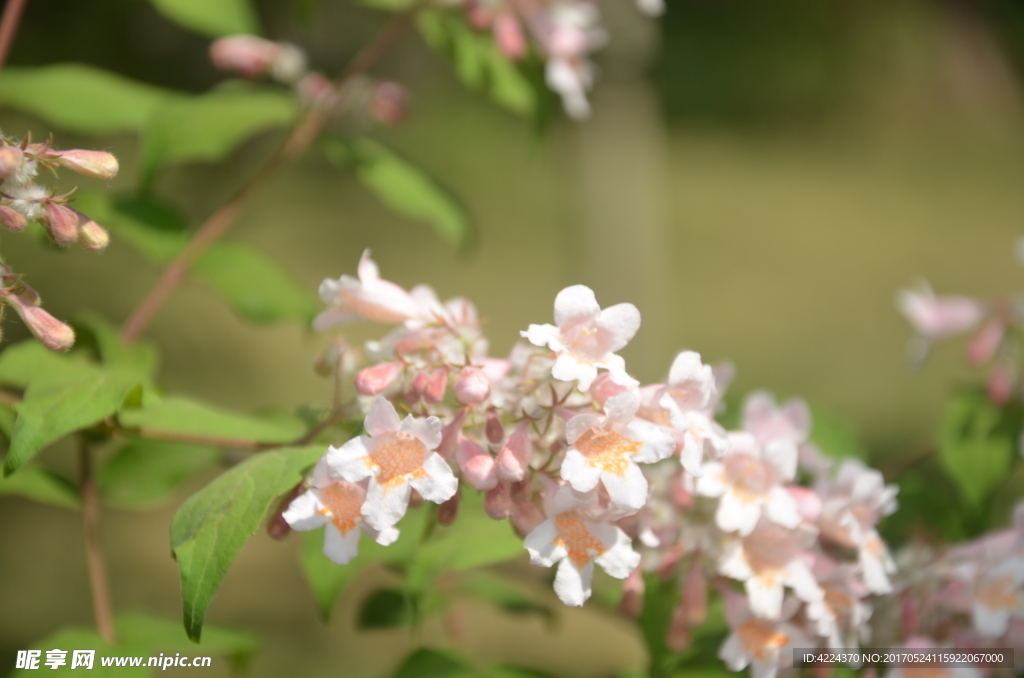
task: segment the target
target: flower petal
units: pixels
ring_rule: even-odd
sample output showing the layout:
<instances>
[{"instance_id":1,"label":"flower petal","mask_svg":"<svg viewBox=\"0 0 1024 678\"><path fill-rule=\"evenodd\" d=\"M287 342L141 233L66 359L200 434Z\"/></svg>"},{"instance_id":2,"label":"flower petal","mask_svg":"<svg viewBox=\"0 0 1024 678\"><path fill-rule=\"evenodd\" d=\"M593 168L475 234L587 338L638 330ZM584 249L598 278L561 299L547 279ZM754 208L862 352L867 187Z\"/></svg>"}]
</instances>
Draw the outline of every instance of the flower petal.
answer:
<instances>
[{"instance_id":1,"label":"flower petal","mask_svg":"<svg viewBox=\"0 0 1024 678\"><path fill-rule=\"evenodd\" d=\"M442 437L442 423L438 417L434 416L423 418L418 418L408 415L402 422L399 430L404 433L408 433L419 439L426 447L428 451L433 451L437 449L440 444Z\"/></svg>"},{"instance_id":2,"label":"flower petal","mask_svg":"<svg viewBox=\"0 0 1024 678\"><path fill-rule=\"evenodd\" d=\"M593 563L587 563L582 569L578 569L572 559L564 558L559 566L554 583L554 589L559 598L567 606L582 606L591 594L591 585L594 569Z\"/></svg>"},{"instance_id":3,"label":"flower petal","mask_svg":"<svg viewBox=\"0 0 1024 678\"><path fill-rule=\"evenodd\" d=\"M558 328L550 324L530 324L526 331L521 331L520 335L528 340L534 345L542 347L551 345L552 341L556 342L560 345Z\"/></svg>"},{"instance_id":4,"label":"flower petal","mask_svg":"<svg viewBox=\"0 0 1024 678\"><path fill-rule=\"evenodd\" d=\"M371 527L382 531L395 525L404 515L407 510L412 488L409 484L404 482L385 489L373 477L369 485L366 499L361 509L364 519Z\"/></svg>"},{"instance_id":5,"label":"flower petal","mask_svg":"<svg viewBox=\"0 0 1024 678\"><path fill-rule=\"evenodd\" d=\"M746 580L745 587L752 611L756 616L767 619L775 619L781 614L783 595L783 585L777 576L760 576L756 575Z\"/></svg>"},{"instance_id":6,"label":"flower petal","mask_svg":"<svg viewBox=\"0 0 1024 678\"><path fill-rule=\"evenodd\" d=\"M601 472L601 478L612 502L622 508L637 510L641 508L646 504L648 496L648 483L639 466L631 462L626 465L624 476L619 476L613 473Z\"/></svg>"},{"instance_id":7,"label":"flower petal","mask_svg":"<svg viewBox=\"0 0 1024 678\"><path fill-rule=\"evenodd\" d=\"M323 507L316 490L310 489L292 501L282 515L284 519L292 529L299 531L308 531L321 527L329 520L318 511Z\"/></svg>"},{"instance_id":8,"label":"flower petal","mask_svg":"<svg viewBox=\"0 0 1024 678\"><path fill-rule=\"evenodd\" d=\"M601 311L597 319L597 323L607 334L607 344L608 351L613 353L625 347L635 335L641 325L641 318L639 310L632 303L621 303L608 308Z\"/></svg>"},{"instance_id":9,"label":"flower petal","mask_svg":"<svg viewBox=\"0 0 1024 678\"><path fill-rule=\"evenodd\" d=\"M588 492L594 489L601 478L601 470L590 464L587 460L575 447L571 447L567 451L561 467L561 477L567 481L574 489L580 492Z\"/></svg>"},{"instance_id":10,"label":"flower petal","mask_svg":"<svg viewBox=\"0 0 1024 678\"><path fill-rule=\"evenodd\" d=\"M400 531L394 527L387 528L383 530L377 530L368 525L364 525L363 529L367 535L377 543L384 546L388 546L396 541L400 535Z\"/></svg>"},{"instance_id":11,"label":"flower petal","mask_svg":"<svg viewBox=\"0 0 1024 678\"><path fill-rule=\"evenodd\" d=\"M343 479L352 482L357 482L373 475L372 467L367 463L372 445L372 440L365 436L359 436L348 441L340 448L329 447L328 451L325 456L330 477Z\"/></svg>"},{"instance_id":12,"label":"flower petal","mask_svg":"<svg viewBox=\"0 0 1024 678\"><path fill-rule=\"evenodd\" d=\"M602 423L599 416L592 414L580 414L570 418L566 423L565 428L566 440L571 446L584 434L589 430L598 426Z\"/></svg>"},{"instance_id":13,"label":"flower petal","mask_svg":"<svg viewBox=\"0 0 1024 678\"><path fill-rule=\"evenodd\" d=\"M411 485L422 495L425 500L437 503L442 503L454 496L458 488L458 480L454 475L449 465L438 454L434 453L428 456L423 464L423 468L426 473L426 477L417 478L410 481Z\"/></svg>"},{"instance_id":14,"label":"flower petal","mask_svg":"<svg viewBox=\"0 0 1024 678\"><path fill-rule=\"evenodd\" d=\"M750 535L761 516L761 505L756 502L743 501L730 491L722 495L716 515L716 521L721 529L728 532L737 531L744 536ZM697 483L699 488L700 478Z\"/></svg>"},{"instance_id":15,"label":"flower petal","mask_svg":"<svg viewBox=\"0 0 1024 678\"><path fill-rule=\"evenodd\" d=\"M743 643L738 634L734 630L720 648L718 652L718 656L730 671L738 672L745 668L750 662L750 658L746 652Z\"/></svg>"},{"instance_id":16,"label":"flower petal","mask_svg":"<svg viewBox=\"0 0 1024 678\"><path fill-rule=\"evenodd\" d=\"M612 529L611 538L602 531L591 527L592 531L604 544L607 551L593 559L610 576L620 579L625 579L638 567L641 559L641 555L632 549L632 541L626 533L617 527L609 525Z\"/></svg>"},{"instance_id":17,"label":"flower petal","mask_svg":"<svg viewBox=\"0 0 1024 678\"><path fill-rule=\"evenodd\" d=\"M641 420L634 420L626 426L627 437L631 439L642 443L641 447L633 458L636 463L655 463L671 456L675 450L676 444L674 433L670 430L652 423Z\"/></svg>"},{"instance_id":18,"label":"flower petal","mask_svg":"<svg viewBox=\"0 0 1024 678\"><path fill-rule=\"evenodd\" d=\"M606 415L606 424L625 424L634 419L639 408L640 404L636 396L629 392L625 392L616 395L610 398L605 402L604 407Z\"/></svg>"},{"instance_id":19,"label":"flower petal","mask_svg":"<svg viewBox=\"0 0 1024 678\"><path fill-rule=\"evenodd\" d=\"M557 529L553 519L547 519L531 531L524 540L524 546L530 554L531 563L539 566L550 567L557 561L565 558L567 554L566 548L557 544Z\"/></svg>"},{"instance_id":20,"label":"flower petal","mask_svg":"<svg viewBox=\"0 0 1024 678\"><path fill-rule=\"evenodd\" d=\"M566 288L559 292L554 303L554 314L555 324L562 328L568 324L593 318L602 312L592 289L584 285L575 285Z\"/></svg>"},{"instance_id":21,"label":"flower petal","mask_svg":"<svg viewBox=\"0 0 1024 678\"><path fill-rule=\"evenodd\" d=\"M552 377L564 381L578 381L578 388L582 391L587 391L597 375L597 368L593 363L581 360L569 353L560 353L551 369Z\"/></svg>"},{"instance_id":22,"label":"flower petal","mask_svg":"<svg viewBox=\"0 0 1024 678\"><path fill-rule=\"evenodd\" d=\"M325 525L323 553L333 562L340 565L346 565L358 555L358 546L361 530L357 526L351 529L343 536L333 524Z\"/></svg>"},{"instance_id":23,"label":"flower petal","mask_svg":"<svg viewBox=\"0 0 1024 678\"><path fill-rule=\"evenodd\" d=\"M364 428L370 436L376 437L389 432L396 432L401 428L401 423L397 413L393 405L386 399L378 396L373 405L364 422Z\"/></svg>"}]
</instances>

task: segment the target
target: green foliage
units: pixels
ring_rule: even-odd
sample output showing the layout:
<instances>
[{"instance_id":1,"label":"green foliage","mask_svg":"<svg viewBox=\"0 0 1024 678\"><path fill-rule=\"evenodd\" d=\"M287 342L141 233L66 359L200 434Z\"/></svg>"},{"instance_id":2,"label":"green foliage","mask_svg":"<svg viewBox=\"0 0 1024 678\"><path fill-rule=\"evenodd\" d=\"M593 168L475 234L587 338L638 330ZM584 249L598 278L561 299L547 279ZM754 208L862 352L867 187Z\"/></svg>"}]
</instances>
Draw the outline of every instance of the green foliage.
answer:
<instances>
[{"instance_id":1,"label":"green foliage","mask_svg":"<svg viewBox=\"0 0 1024 678\"><path fill-rule=\"evenodd\" d=\"M143 507L157 503L200 470L216 463L220 457L219 451L211 447L147 440L136 440L122 447L109 458L99 472L97 482L101 495L111 504L122 507Z\"/></svg>"},{"instance_id":2,"label":"green foliage","mask_svg":"<svg viewBox=\"0 0 1024 678\"><path fill-rule=\"evenodd\" d=\"M149 676L157 669L148 667L103 667L101 657L154 656L161 652L172 654L176 652L192 656L197 649L182 632L180 625L172 621L138 613L123 613L115 619L118 642L116 646L108 645L95 630L83 628L65 628L32 645L32 649L43 650L40 666L49 675L77 675L82 668L71 669L71 651L77 649L97 650L93 666L87 675L100 677ZM244 632L222 627L207 627L202 649L203 654L228 657L238 665L256 650L257 644L252 636ZM41 663L47 658L45 651L56 648L67 650L66 665L53 671ZM22 669L12 672L12 677L24 678L35 675L35 671Z\"/></svg>"},{"instance_id":3,"label":"green foliage","mask_svg":"<svg viewBox=\"0 0 1024 678\"><path fill-rule=\"evenodd\" d=\"M91 366L82 356L75 353L69 354L61 354L50 351L37 341L30 339L6 348L0 355L0 383L24 389L32 382L43 382L58 381L68 374L91 370Z\"/></svg>"},{"instance_id":4,"label":"green foliage","mask_svg":"<svg viewBox=\"0 0 1024 678\"><path fill-rule=\"evenodd\" d=\"M325 147L328 158L336 164L352 167L360 181L369 188L390 208L403 216L426 221L432 224L439 236L458 245L469 243L473 235L472 224L463 206L455 197L421 169L374 141L364 138L349 140L336 138L330 140Z\"/></svg>"},{"instance_id":5,"label":"green foliage","mask_svg":"<svg viewBox=\"0 0 1024 678\"><path fill-rule=\"evenodd\" d=\"M163 15L184 27L210 37L217 37L234 34L258 34L260 30L256 15L248 0L151 0L154 5Z\"/></svg>"},{"instance_id":6,"label":"green foliage","mask_svg":"<svg viewBox=\"0 0 1024 678\"><path fill-rule=\"evenodd\" d=\"M390 628L411 623L415 617L415 611L411 600L403 591L396 589L380 589L371 593L361 605L357 623L359 628L366 629L377 629Z\"/></svg>"},{"instance_id":7,"label":"green foliage","mask_svg":"<svg viewBox=\"0 0 1024 678\"><path fill-rule=\"evenodd\" d=\"M324 453L322 446L300 448L289 448L258 454L229 470L187 500L176 512L171 525L171 547L180 567L185 630L192 641L199 642L205 615L215 593L235 556L250 536L255 533L275 498L297 485L305 473Z\"/></svg>"},{"instance_id":8,"label":"green foliage","mask_svg":"<svg viewBox=\"0 0 1024 678\"><path fill-rule=\"evenodd\" d=\"M460 591L493 605L511 614L520 615L536 614L551 622L554 618L554 611L548 606L535 600L512 585L504 578L490 572L483 570L466 574L460 583Z\"/></svg>"},{"instance_id":9,"label":"green foliage","mask_svg":"<svg viewBox=\"0 0 1024 678\"><path fill-rule=\"evenodd\" d=\"M966 538L971 531L970 524L973 511L953 480L945 472L935 458L929 460L901 474L895 481L900 489L898 497L899 510L885 519L880 526L883 538L890 544L904 543L916 536L952 542Z\"/></svg>"},{"instance_id":10,"label":"green foliage","mask_svg":"<svg viewBox=\"0 0 1024 678\"><path fill-rule=\"evenodd\" d=\"M674 610L679 603L680 593L678 584L675 579L663 580L656 574L645 574L645 592L642 612L638 621L648 652L650 664L649 674L654 678L670 676L679 664L682 655L671 651L667 645L666 639L671 623Z\"/></svg>"},{"instance_id":11,"label":"green foliage","mask_svg":"<svg viewBox=\"0 0 1024 678\"><path fill-rule=\"evenodd\" d=\"M468 87L483 91L499 104L517 114L531 116L537 112L539 98L534 86L517 65L500 51L490 35L477 32L468 26L463 19L450 12L426 10L417 14L417 25L426 42L432 47L447 54L453 61L458 78Z\"/></svg>"},{"instance_id":12,"label":"green foliage","mask_svg":"<svg viewBox=\"0 0 1024 678\"><path fill-rule=\"evenodd\" d=\"M1006 477L1016 453L1017 441L1021 431L1021 414L1016 407L998 407L981 391L971 391L956 395L948 405L940 436L939 458L943 467L972 505L979 509Z\"/></svg>"},{"instance_id":13,"label":"green foliage","mask_svg":"<svg viewBox=\"0 0 1024 678\"><path fill-rule=\"evenodd\" d=\"M217 89L201 96L174 100L161 107L150 121L145 131L141 155L143 184L150 184L160 166L173 162L201 161L215 161L224 158L240 143L258 132L290 125L294 121L297 111L292 97L284 91L243 87L228 87Z\"/></svg>"},{"instance_id":14,"label":"green foliage","mask_svg":"<svg viewBox=\"0 0 1024 678\"><path fill-rule=\"evenodd\" d=\"M80 496L76 487L66 479L38 466L29 465L21 468L19 472L6 478L0 478L0 495L20 496L39 502L64 508L77 509L80 505Z\"/></svg>"},{"instance_id":15,"label":"green foliage","mask_svg":"<svg viewBox=\"0 0 1024 678\"><path fill-rule=\"evenodd\" d=\"M812 408L812 430L810 436L811 441L817 445L824 454L836 459L852 457L866 462L869 456L867 450L853 429L845 422L831 413L817 408Z\"/></svg>"},{"instance_id":16,"label":"green foliage","mask_svg":"<svg viewBox=\"0 0 1024 678\"><path fill-rule=\"evenodd\" d=\"M98 358L103 364L133 372L144 378L152 378L157 368L159 356L155 346L142 340L127 346L122 340L119 329L94 313L87 312L80 315L74 323L76 330L76 348L88 342L94 346Z\"/></svg>"},{"instance_id":17,"label":"green foliage","mask_svg":"<svg viewBox=\"0 0 1024 678\"><path fill-rule=\"evenodd\" d=\"M482 678L486 675L474 669L462 658L452 652L443 652L424 648L418 650L411 654L395 672L391 678Z\"/></svg>"},{"instance_id":18,"label":"green foliage","mask_svg":"<svg viewBox=\"0 0 1024 678\"><path fill-rule=\"evenodd\" d=\"M57 64L43 67L6 67L0 75L0 104L38 116L57 128L83 134L104 134L141 130L159 108L180 97L173 92L134 81L98 68L81 64Z\"/></svg>"},{"instance_id":19,"label":"green foliage","mask_svg":"<svg viewBox=\"0 0 1024 678\"><path fill-rule=\"evenodd\" d=\"M124 426L141 429L148 438L180 439L189 436L201 436L208 439L218 439L227 447L234 441L253 441L261 443L288 443L300 438L306 429L298 418L282 418L268 419L228 412L200 402L181 397L168 397L138 409L126 410L120 414L119 421Z\"/></svg>"}]
</instances>

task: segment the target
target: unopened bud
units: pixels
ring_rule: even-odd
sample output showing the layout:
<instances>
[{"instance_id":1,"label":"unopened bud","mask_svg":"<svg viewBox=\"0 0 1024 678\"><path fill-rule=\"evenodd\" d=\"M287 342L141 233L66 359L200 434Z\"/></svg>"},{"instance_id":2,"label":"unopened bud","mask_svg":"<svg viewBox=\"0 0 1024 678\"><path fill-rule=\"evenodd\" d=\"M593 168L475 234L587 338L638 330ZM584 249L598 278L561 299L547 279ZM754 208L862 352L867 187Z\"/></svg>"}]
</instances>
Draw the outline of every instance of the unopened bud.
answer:
<instances>
[{"instance_id":1,"label":"unopened bud","mask_svg":"<svg viewBox=\"0 0 1024 678\"><path fill-rule=\"evenodd\" d=\"M512 11L505 11L498 14L495 18L493 26L493 32L496 43L501 52L511 59L517 60L526 55L527 43L521 24Z\"/></svg>"},{"instance_id":2,"label":"unopened bud","mask_svg":"<svg viewBox=\"0 0 1024 678\"><path fill-rule=\"evenodd\" d=\"M78 213L85 221L79 225L78 234L78 242L89 251L98 252L104 250L108 245L110 240L108 232L94 221L82 214Z\"/></svg>"},{"instance_id":3,"label":"unopened bud","mask_svg":"<svg viewBox=\"0 0 1024 678\"><path fill-rule=\"evenodd\" d=\"M485 510L489 517L495 520L503 520L509 517L511 509L511 499L508 492L507 485L500 484L486 492L484 504Z\"/></svg>"},{"instance_id":4,"label":"unopened bud","mask_svg":"<svg viewBox=\"0 0 1024 678\"><path fill-rule=\"evenodd\" d=\"M252 35L234 35L215 40L210 46L209 53L212 62L217 69L238 73L246 77L253 78L262 75L268 71L281 50L281 46L277 43Z\"/></svg>"},{"instance_id":5,"label":"unopened bud","mask_svg":"<svg viewBox=\"0 0 1024 678\"><path fill-rule=\"evenodd\" d=\"M429 403L438 403L442 401L447 387L448 375L447 369L442 368L434 371L430 376L423 391L423 396Z\"/></svg>"},{"instance_id":6,"label":"unopened bud","mask_svg":"<svg viewBox=\"0 0 1024 678\"><path fill-rule=\"evenodd\" d=\"M64 151L51 151L46 155L54 159L58 164L81 174L97 179L108 180L117 175L119 168L119 164L115 156L107 152L100 151L75 149Z\"/></svg>"},{"instance_id":7,"label":"unopened bud","mask_svg":"<svg viewBox=\"0 0 1024 678\"><path fill-rule=\"evenodd\" d=\"M700 557L695 557L683 583L683 587L681 611L688 626L694 627L703 623L707 615L707 582Z\"/></svg>"},{"instance_id":8,"label":"unopened bud","mask_svg":"<svg viewBox=\"0 0 1024 678\"><path fill-rule=\"evenodd\" d=\"M10 294L3 299L8 305L12 306L35 337L48 349L54 351L67 351L73 346L75 337L73 330L68 326L55 318L38 306L24 303L17 295Z\"/></svg>"},{"instance_id":9,"label":"unopened bud","mask_svg":"<svg viewBox=\"0 0 1024 678\"><path fill-rule=\"evenodd\" d=\"M589 392L596 403L603 407L606 401L612 397L619 394L631 390L627 387L616 383L612 380L610 373L602 372L593 382L589 390Z\"/></svg>"},{"instance_id":10,"label":"unopened bud","mask_svg":"<svg viewBox=\"0 0 1024 678\"><path fill-rule=\"evenodd\" d=\"M306 487L304 481L298 484L295 488L281 499L274 514L267 523L267 532L270 537L276 540L281 540L287 537L290 533L292 528L286 520L283 515L290 505L292 501L305 491Z\"/></svg>"},{"instance_id":11,"label":"unopened bud","mask_svg":"<svg viewBox=\"0 0 1024 678\"><path fill-rule=\"evenodd\" d=\"M464 437L460 442L456 454L456 460L464 479L475 489L485 491L494 489L498 484L494 457L473 441Z\"/></svg>"},{"instance_id":12,"label":"unopened bud","mask_svg":"<svg viewBox=\"0 0 1024 678\"><path fill-rule=\"evenodd\" d=\"M493 444L498 444L504 439L504 429L498 414L493 409L488 412L486 417L485 432L488 441Z\"/></svg>"},{"instance_id":13,"label":"unopened bud","mask_svg":"<svg viewBox=\"0 0 1024 678\"><path fill-rule=\"evenodd\" d=\"M13 232L21 232L25 227L27 222L24 216L10 207L6 206L0 206L0 220L6 228Z\"/></svg>"},{"instance_id":14,"label":"unopened bud","mask_svg":"<svg viewBox=\"0 0 1024 678\"><path fill-rule=\"evenodd\" d=\"M287 43L279 44L279 50L270 67L270 75L279 82L289 85L296 83L305 73L307 69L307 61L305 53L298 47Z\"/></svg>"},{"instance_id":15,"label":"unopened bud","mask_svg":"<svg viewBox=\"0 0 1024 678\"><path fill-rule=\"evenodd\" d=\"M473 0L467 4L467 20L470 25L479 30L485 29L492 25L494 18L494 13L485 3Z\"/></svg>"},{"instance_id":16,"label":"unopened bud","mask_svg":"<svg viewBox=\"0 0 1024 678\"><path fill-rule=\"evenodd\" d=\"M70 244L78 238L78 214L63 203L50 202L44 215L45 222L47 230L54 242L61 244Z\"/></svg>"},{"instance_id":17,"label":"unopened bud","mask_svg":"<svg viewBox=\"0 0 1024 678\"><path fill-rule=\"evenodd\" d=\"M369 396L375 396L386 390L397 378L402 368L402 362L394 362L382 363L359 371L355 377L355 388L360 395Z\"/></svg>"},{"instance_id":18,"label":"unopened bud","mask_svg":"<svg viewBox=\"0 0 1024 678\"><path fill-rule=\"evenodd\" d=\"M670 625L665 638L666 646L672 651L678 653L682 652L689 648L691 641L691 631L686 619L685 613L682 602L674 611Z\"/></svg>"},{"instance_id":19,"label":"unopened bud","mask_svg":"<svg viewBox=\"0 0 1024 678\"><path fill-rule=\"evenodd\" d=\"M397 82L389 81L383 81L375 85L370 103L370 113L374 120L385 125L396 125L406 118L408 107L408 94L406 88Z\"/></svg>"},{"instance_id":20,"label":"unopened bud","mask_svg":"<svg viewBox=\"0 0 1024 678\"><path fill-rule=\"evenodd\" d=\"M513 501L510 514L512 525L516 533L522 538L524 538L545 520L544 516L542 512L536 505L531 502L519 502Z\"/></svg>"},{"instance_id":21,"label":"unopened bud","mask_svg":"<svg viewBox=\"0 0 1024 678\"><path fill-rule=\"evenodd\" d=\"M472 367L467 367L462 369L454 387L457 399L462 403L474 405L479 404L486 400L490 393L490 381L480 369Z\"/></svg>"},{"instance_id":22,"label":"unopened bud","mask_svg":"<svg viewBox=\"0 0 1024 678\"><path fill-rule=\"evenodd\" d=\"M467 413L467 409L460 409L456 414L452 421L445 425L442 430L442 436L441 441L437 449L437 453L448 462L455 456L457 447L458 447L463 423Z\"/></svg>"},{"instance_id":23,"label":"unopened bud","mask_svg":"<svg viewBox=\"0 0 1024 678\"><path fill-rule=\"evenodd\" d=\"M664 554L659 562L657 570L659 577L666 581L672 578L675 574L678 565L685 553L684 547L677 544Z\"/></svg>"},{"instance_id":24,"label":"unopened bud","mask_svg":"<svg viewBox=\"0 0 1024 678\"><path fill-rule=\"evenodd\" d=\"M421 398L430 380L430 374L423 369L415 374L412 380L410 387L405 394L406 403L413 404Z\"/></svg>"},{"instance_id":25,"label":"unopened bud","mask_svg":"<svg viewBox=\"0 0 1024 678\"><path fill-rule=\"evenodd\" d=\"M645 588L642 569L638 567L627 578L623 584L623 595L619 607L619 612L624 616L634 619L638 617L642 611Z\"/></svg>"},{"instance_id":26,"label":"unopened bud","mask_svg":"<svg viewBox=\"0 0 1024 678\"><path fill-rule=\"evenodd\" d=\"M529 421L524 421L509 438L499 453L497 463L497 474L499 479L505 482L515 483L521 481L525 478L532 453L532 446L528 438Z\"/></svg>"},{"instance_id":27,"label":"unopened bud","mask_svg":"<svg viewBox=\"0 0 1024 678\"><path fill-rule=\"evenodd\" d=\"M436 514L437 523L442 526L448 526L454 523L458 515L459 506L461 497L461 488L459 488L453 496L439 505Z\"/></svg>"},{"instance_id":28,"label":"unopened bud","mask_svg":"<svg viewBox=\"0 0 1024 678\"><path fill-rule=\"evenodd\" d=\"M320 106L329 107L334 101L337 93L331 80L318 72L310 72L303 77L296 86L297 94L301 102L307 106Z\"/></svg>"},{"instance_id":29,"label":"unopened bud","mask_svg":"<svg viewBox=\"0 0 1024 678\"><path fill-rule=\"evenodd\" d=\"M3 145L0 149L0 178L5 178L13 175L22 165L24 161L24 155L21 149L16 146Z\"/></svg>"},{"instance_id":30,"label":"unopened bud","mask_svg":"<svg viewBox=\"0 0 1024 678\"><path fill-rule=\"evenodd\" d=\"M1006 323L1000 318L993 318L981 328L969 342L967 348L968 360L975 365L981 365L988 362L995 354L1003 339L1006 329Z\"/></svg>"},{"instance_id":31,"label":"unopened bud","mask_svg":"<svg viewBox=\"0 0 1024 678\"><path fill-rule=\"evenodd\" d=\"M1015 372L1013 367L1008 361L1000 360L995 366L989 377L987 388L989 396L993 403L1000 405L1004 405L1010 398L1012 394L1015 380Z\"/></svg>"}]
</instances>

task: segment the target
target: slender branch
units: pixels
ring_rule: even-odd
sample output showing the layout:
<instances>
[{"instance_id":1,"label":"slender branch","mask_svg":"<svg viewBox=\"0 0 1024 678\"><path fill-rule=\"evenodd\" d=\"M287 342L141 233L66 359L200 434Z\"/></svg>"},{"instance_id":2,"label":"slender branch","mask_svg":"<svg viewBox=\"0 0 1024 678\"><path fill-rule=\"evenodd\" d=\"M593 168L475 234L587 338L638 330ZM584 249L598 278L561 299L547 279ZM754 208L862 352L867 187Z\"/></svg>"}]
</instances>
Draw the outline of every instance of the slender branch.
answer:
<instances>
[{"instance_id":1,"label":"slender branch","mask_svg":"<svg viewBox=\"0 0 1024 678\"><path fill-rule=\"evenodd\" d=\"M203 224L181 254L170 265L156 284L127 321L122 332L123 340L129 344L139 337L197 259L209 246L223 235L236 219L244 203L280 169L305 151L313 142L330 119L329 111L315 107L300 122L281 146L254 177ZM399 14L363 49L356 55L335 83L339 89L352 78L363 73L374 65L409 26L418 5Z\"/></svg>"},{"instance_id":2,"label":"slender branch","mask_svg":"<svg viewBox=\"0 0 1024 678\"><path fill-rule=\"evenodd\" d=\"M114 645L117 641L113 620L111 600L99 533L99 499L92 475L92 462L90 450L85 440L80 439L81 490L83 513L83 523L87 564L96 622L100 635L107 644Z\"/></svg>"},{"instance_id":3,"label":"slender branch","mask_svg":"<svg viewBox=\"0 0 1024 678\"><path fill-rule=\"evenodd\" d=\"M0 70L4 66L9 51L18 28L23 10L27 0L8 0L4 8L2 16L0 19Z\"/></svg>"}]
</instances>

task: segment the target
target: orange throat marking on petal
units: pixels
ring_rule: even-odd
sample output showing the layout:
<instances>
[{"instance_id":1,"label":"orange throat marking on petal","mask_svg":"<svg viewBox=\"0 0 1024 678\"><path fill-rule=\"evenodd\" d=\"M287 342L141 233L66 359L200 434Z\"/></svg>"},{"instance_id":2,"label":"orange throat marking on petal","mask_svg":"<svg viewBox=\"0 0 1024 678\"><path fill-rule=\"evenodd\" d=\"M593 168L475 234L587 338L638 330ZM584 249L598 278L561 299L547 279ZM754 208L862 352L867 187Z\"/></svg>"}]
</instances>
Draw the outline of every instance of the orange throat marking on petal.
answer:
<instances>
[{"instance_id":1,"label":"orange throat marking on petal","mask_svg":"<svg viewBox=\"0 0 1024 678\"><path fill-rule=\"evenodd\" d=\"M623 477L632 460L632 456L640 450L641 443L629 440L614 431L598 428L591 428L573 443L577 450L587 458L589 464L607 472Z\"/></svg>"},{"instance_id":2,"label":"orange throat marking on petal","mask_svg":"<svg viewBox=\"0 0 1024 678\"><path fill-rule=\"evenodd\" d=\"M336 483L320 489L321 499L325 506L317 511L322 515L327 516L343 536L356 526L361 517L361 508L364 497L357 487L349 484Z\"/></svg>"},{"instance_id":3,"label":"orange throat marking on petal","mask_svg":"<svg viewBox=\"0 0 1024 678\"><path fill-rule=\"evenodd\" d=\"M753 619L742 624L736 630L747 652L758 660L764 660L776 655L783 646L789 641L789 637L784 633L776 629L772 622L758 619Z\"/></svg>"},{"instance_id":4,"label":"orange throat marking on petal","mask_svg":"<svg viewBox=\"0 0 1024 678\"><path fill-rule=\"evenodd\" d=\"M554 519L557 533L555 543L567 550L569 558L580 568L590 563L593 558L604 553L605 549L602 543L592 534L583 521L575 511L557 514Z\"/></svg>"},{"instance_id":5,"label":"orange throat marking on petal","mask_svg":"<svg viewBox=\"0 0 1024 678\"><path fill-rule=\"evenodd\" d=\"M368 458L369 464L378 468L377 481L386 493L410 480L427 477L423 465L428 453L424 444L417 437L404 433L385 434Z\"/></svg>"},{"instance_id":6,"label":"orange throat marking on petal","mask_svg":"<svg viewBox=\"0 0 1024 678\"><path fill-rule=\"evenodd\" d=\"M993 610L1002 610L1011 609L1016 606L1019 597L1014 588L1013 574L1008 574L997 579L990 579L978 585L975 596L977 602Z\"/></svg>"}]
</instances>

